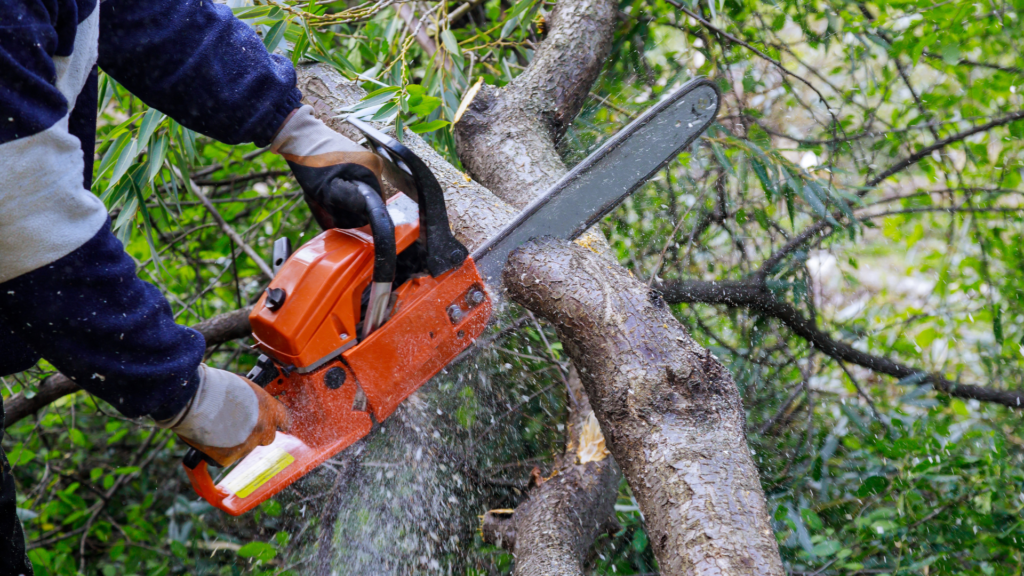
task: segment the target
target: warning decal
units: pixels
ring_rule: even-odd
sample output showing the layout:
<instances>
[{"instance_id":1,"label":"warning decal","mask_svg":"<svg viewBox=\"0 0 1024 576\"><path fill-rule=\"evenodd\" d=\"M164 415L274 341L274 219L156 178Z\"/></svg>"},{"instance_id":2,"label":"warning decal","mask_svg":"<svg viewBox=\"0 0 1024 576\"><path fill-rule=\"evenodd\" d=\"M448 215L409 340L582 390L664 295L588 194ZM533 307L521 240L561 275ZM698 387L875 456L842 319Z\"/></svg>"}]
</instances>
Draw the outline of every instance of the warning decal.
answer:
<instances>
[{"instance_id":1,"label":"warning decal","mask_svg":"<svg viewBox=\"0 0 1024 576\"><path fill-rule=\"evenodd\" d=\"M220 487L240 498L246 498L295 461L295 457L280 448L273 446L268 446L263 449L256 459L249 463L250 458L246 458L223 482Z\"/></svg>"}]
</instances>

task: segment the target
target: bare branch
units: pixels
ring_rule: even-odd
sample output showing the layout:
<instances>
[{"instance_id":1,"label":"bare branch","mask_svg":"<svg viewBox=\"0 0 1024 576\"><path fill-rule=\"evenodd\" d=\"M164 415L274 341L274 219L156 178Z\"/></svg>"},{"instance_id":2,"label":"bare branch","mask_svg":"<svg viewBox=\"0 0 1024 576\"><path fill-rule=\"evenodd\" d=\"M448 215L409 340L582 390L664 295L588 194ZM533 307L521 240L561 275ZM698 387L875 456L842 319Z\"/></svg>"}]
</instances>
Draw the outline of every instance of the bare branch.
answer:
<instances>
[{"instance_id":1,"label":"bare branch","mask_svg":"<svg viewBox=\"0 0 1024 576\"><path fill-rule=\"evenodd\" d=\"M230 237L256 264L266 279L271 280L274 275L271 269L264 259L227 223L216 208L201 190L199 186L193 186L193 192L195 195L206 208L224 233Z\"/></svg>"},{"instance_id":2,"label":"bare branch","mask_svg":"<svg viewBox=\"0 0 1024 576\"><path fill-rule=\"evenodd\" d=\"M1024 390L1003 390L954 382L941 375L914 368L885 357L873 355L855 348L847 343L835 340L792 306L773 295L759 279L753 278L739 281L678 281L665 283L659 286L667 303L682 303L722 304L730 307L747 308L777 319L790 328L797 335L806 340L823 353L835 359L859 365L877 372L901 379L919 378L915 383L920 385L931 384L935 389L951 396L994 403L1021 410L1024 399Z\"/></svg>"},{"instance_id":3,"label":"bare branch","mask_svg":"<svg viewBox=\"0 0 1024 576\"><path fill-rule=\"evenodd\" d=\"M877 175L867 180L865 184L866 188L872 188L891 176L915 164L935 151L940 150L951 144L961 141L975 134L988 131L994 128L1012 123L1018 120L1024 119L1024 109L995 119L987 123L970 128L924 147L896 163ZM858 195L863 196L868 190L858 191Z\"/></svg>"}]
</instances>

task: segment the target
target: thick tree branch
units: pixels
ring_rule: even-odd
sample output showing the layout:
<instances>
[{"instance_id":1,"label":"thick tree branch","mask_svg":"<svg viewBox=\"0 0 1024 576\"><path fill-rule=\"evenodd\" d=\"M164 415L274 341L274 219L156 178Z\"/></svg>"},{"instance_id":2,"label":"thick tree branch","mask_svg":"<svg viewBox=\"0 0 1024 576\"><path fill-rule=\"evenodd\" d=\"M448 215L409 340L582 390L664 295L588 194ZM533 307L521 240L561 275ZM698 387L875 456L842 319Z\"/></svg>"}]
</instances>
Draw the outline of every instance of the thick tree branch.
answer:
<instances>
[{"instance_id":1,"label":"thick tree branch","mask_svg":"<svg viewBox=\"0 0 1024 576\"><path fill-rule=\"evenodd\" d=\"M669 282L659 286L667 303L696 303L725 305L731 307L750 309L779 320L797 334L823 353L837 360L856 364L880 373L901 379L914 377L919 378L916 384L930 384L936 389L951 396L994 403L1020 409L1024 400L1024 390L1002 390L954 382L941 375L914 368L885 357L870 354L833 338L795 308L772 294L758 278L748 280L732 281L683 281Z\"/></svg>"},{"instance_id":2,"label":"thick tree branch","mask_svg":"<svg viewBox=\"0 0 1024 576\"><path fill-rule=\"evenodd\" d=\"M567 172L554 146L582 107L610 49L617 5L609 0L566 0L558 2L549 19L550 31L527 70L501 91L488 87L477 96L456 127L461 160L475 176L482 179L495 194L513 206L521 208ZM574 368L568 378L570 417L567 445L555 468L555 477L534 488L509 519L486 515L482 533L514 551L516 575L581 575L593 544L611 518L621 475L613 459L605 458L589 462L577 460L577 448L586 441L581 437L584 422L594 414ZM603 238L595 238L598 246L607 245Z\"/></svg>"},{"instance_id":3,"label":"thick tree branch","mask_svg":"<svg viewBox=\"0 0 1024 576\"><path fill-rule=\"evenodd\" d=\"M739 393L728 371L708 352L694 342L672 314L670 308L639 281L584 247L555 240L531 241L513 253L503 275L510 298L553 322L566 352L576 366L612 452L626 476L645 518L645 526L663 575L706 574L784 575L757 471L746 444L744 414Z\"/></svg>"},{"instance_id":4,"label":"thick tree branch","mask_svg":"<svg viewBox=\"0 0 1024 576\"><path fill-rule=\"evenodd\" d=\"M510 516L489 511L485 516L481 531L485 541L513 551L516 558L515 573L520 576L543 576L555 574L562 576L582 576L593 543L600 534L615 526L614 509L621 474L613 459L599 452L600 459L581 462L578 456L582 445L586 454L593 453L598 439L603 445L603 437L587 433L587 423L593 413L577 371L571 368L568 380L571 406L566 446L551 477L533 488L527 500L520 504Z\"/></svg>"},{"instance_id":5,"label":"thick tree branch","mask_svg":"<svg viewBox=\"0 0 1024 576\"><path fill-rule=\"evenodd\" d=\"M459 155L471 174L496 194L514 206L522 208L538 193L557 181L567 171L554 146L579 111L610 50L617 5L609 0L574 0L557 3L549 18L550 31L527 70L508 85L500 89L484 86L454 128Z\"/></svg>"}]
</instances>

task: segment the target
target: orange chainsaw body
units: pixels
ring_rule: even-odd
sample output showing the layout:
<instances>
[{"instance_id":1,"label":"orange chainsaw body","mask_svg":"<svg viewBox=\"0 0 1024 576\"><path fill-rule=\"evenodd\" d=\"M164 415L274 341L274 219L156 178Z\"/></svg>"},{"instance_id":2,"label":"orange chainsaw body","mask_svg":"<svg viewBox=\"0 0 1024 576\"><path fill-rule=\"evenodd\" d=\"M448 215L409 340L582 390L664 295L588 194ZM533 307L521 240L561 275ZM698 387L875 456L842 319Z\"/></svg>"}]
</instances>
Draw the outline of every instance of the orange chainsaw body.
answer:
<instances>
[{"instance_id":1,"label":"orange chainsaw body","mask_svg":"<svg viewBox=\"0 0 1024 576\"><path fill-rule=\"evenodd\" d=\"M491 315L491 304L473 260L468 257L458 266L436 277L418 273L393 289L391 311L385 323L360 342L357 338L362 295L370 284L374 260L374 243L368 229L330 230L321 233L291 255L277 273L269 287L285 291L284 303L275 309L267 306L267 293L260 298L250 316L256 346L273 361L272 380L260 382L290 410L291 429L279 433L272 445L255 449L215 485L204 462L186 470L197 493L222 510L236 516L251 509L370 432L374 419L379 422L391 415L399 404L448 364L483 332ZM395 240L398 253L410 248L420 235L419 220L395 223ZM388 202L412 202L400 193Z\"/></svg>"}]
</instances>

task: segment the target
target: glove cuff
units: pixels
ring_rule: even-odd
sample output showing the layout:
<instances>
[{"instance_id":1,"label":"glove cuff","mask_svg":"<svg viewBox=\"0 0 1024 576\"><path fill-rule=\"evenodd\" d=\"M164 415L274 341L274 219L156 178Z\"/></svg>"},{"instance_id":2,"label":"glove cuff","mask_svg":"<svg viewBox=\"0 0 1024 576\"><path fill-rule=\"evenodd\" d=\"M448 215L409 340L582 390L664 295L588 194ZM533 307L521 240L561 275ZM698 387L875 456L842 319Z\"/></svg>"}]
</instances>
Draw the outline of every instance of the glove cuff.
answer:
<instances>
[{"instance_id":1,"label":"glove cuff","mask_svg":"<svg viewBox=\"0 0 1024 576\"><path fill-rule=\"evenodd\" d=\"M304 165L311 165L302 159L338 153L368 153L366 150L351 140L331 129L313 115L313 107L305 105L295 111L280 129L271 146L271 151L280 154L290 161Z\"/></svg>"},{"instance_id":2,"label":"glove cuff","mask_svg":"<svg viewBox=\"0 0 1024 576\"><path fill-rule=\"evenodd\" d=\"M240 445L248 439L256 425L259 417L259 399L246 380L232 373L200 364L200 382L196 392L189 404L178 415L166 420L156 421L157 426L170 429L183 437L206 446L224 448Z\"/></svg>"}]
</instances>

